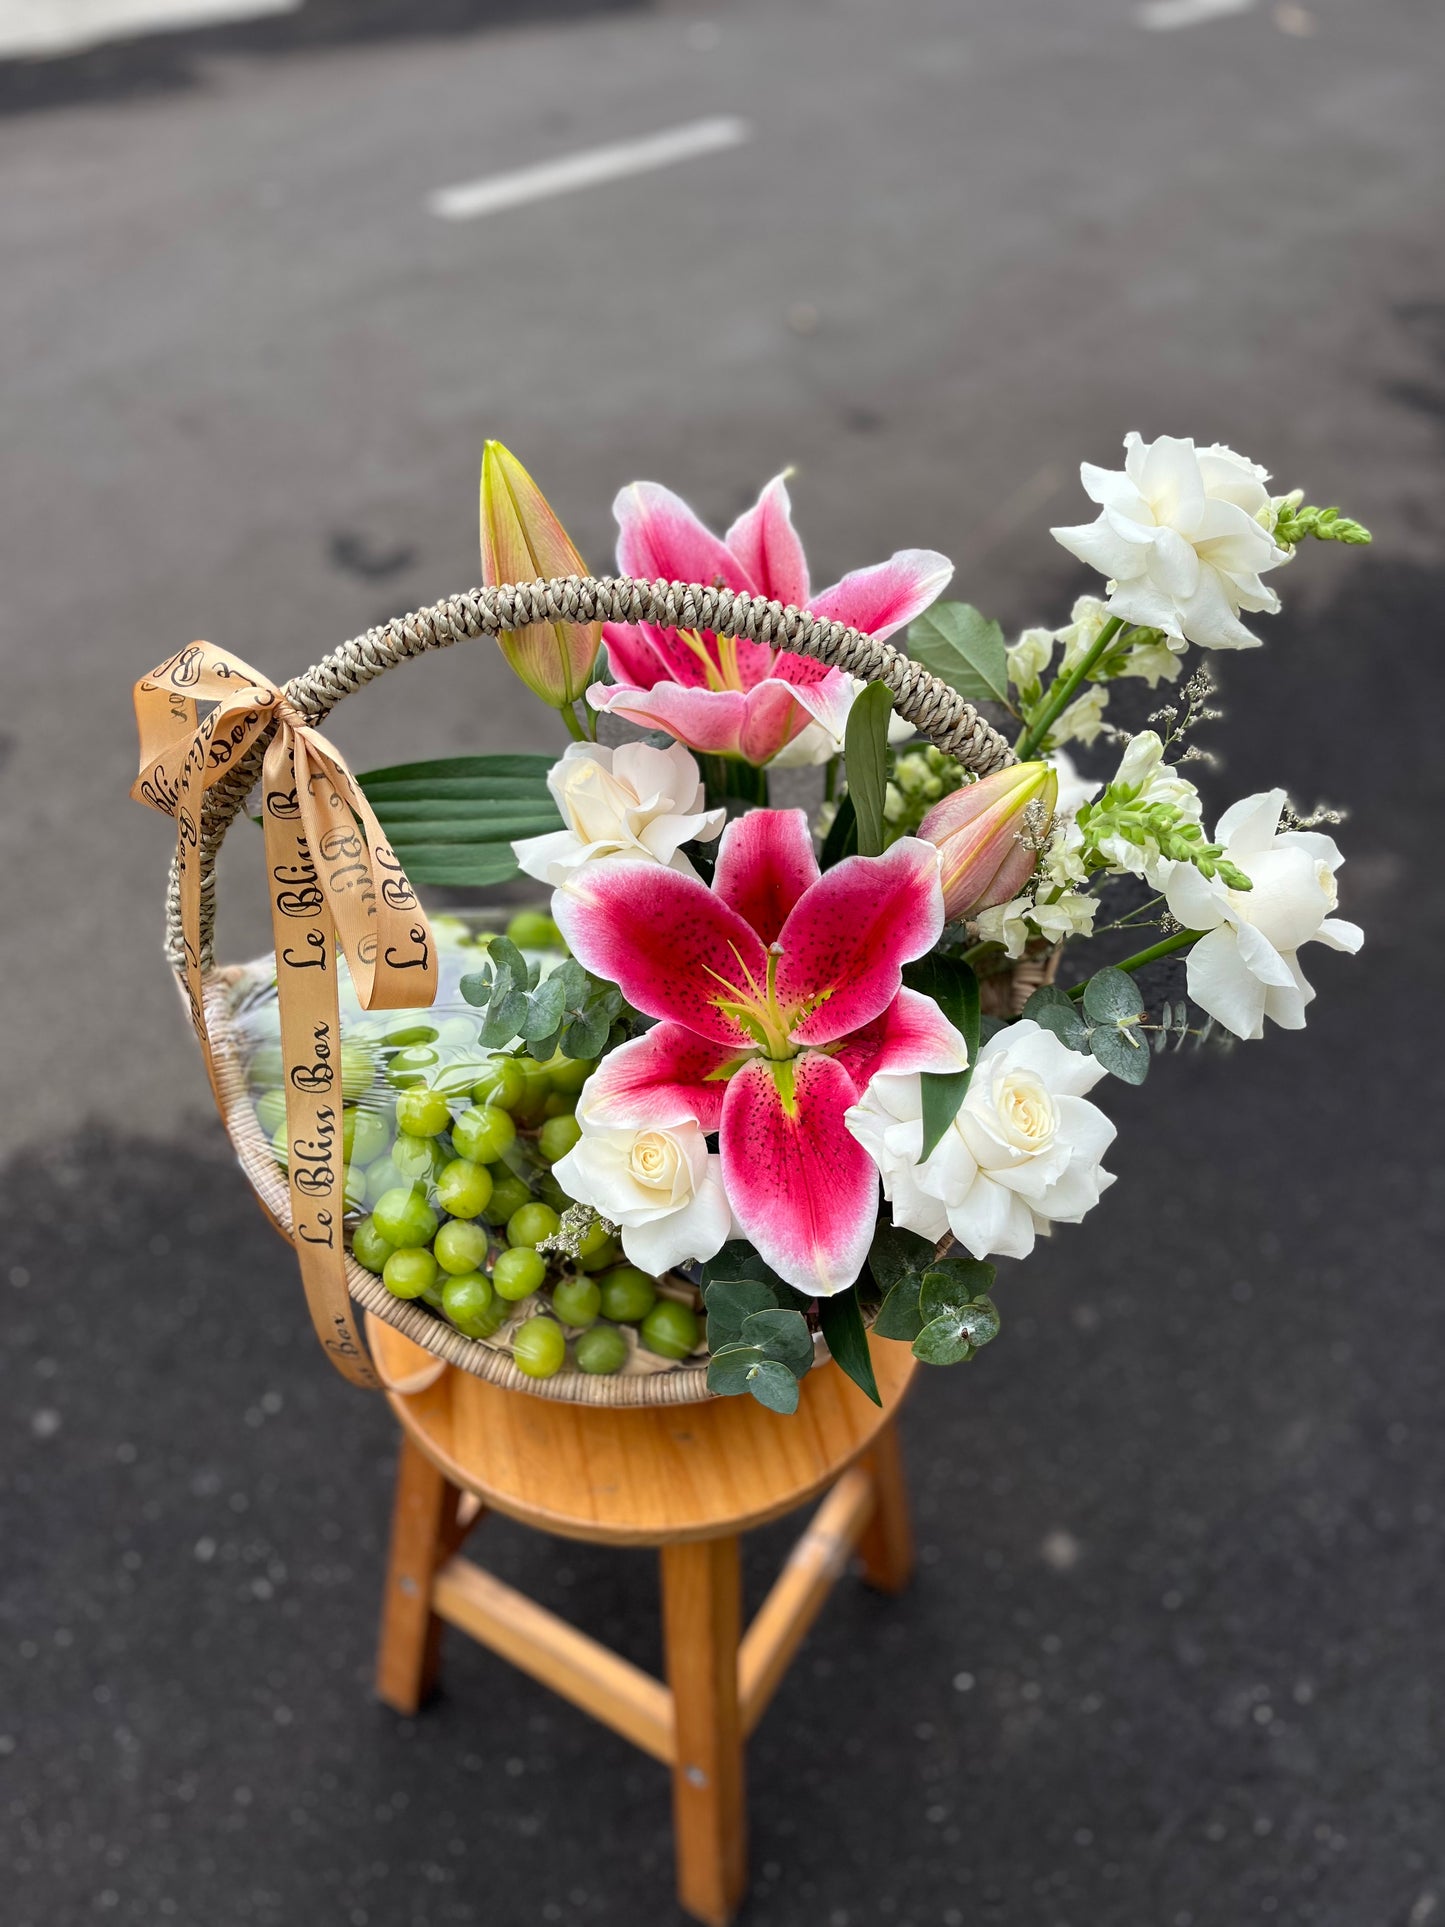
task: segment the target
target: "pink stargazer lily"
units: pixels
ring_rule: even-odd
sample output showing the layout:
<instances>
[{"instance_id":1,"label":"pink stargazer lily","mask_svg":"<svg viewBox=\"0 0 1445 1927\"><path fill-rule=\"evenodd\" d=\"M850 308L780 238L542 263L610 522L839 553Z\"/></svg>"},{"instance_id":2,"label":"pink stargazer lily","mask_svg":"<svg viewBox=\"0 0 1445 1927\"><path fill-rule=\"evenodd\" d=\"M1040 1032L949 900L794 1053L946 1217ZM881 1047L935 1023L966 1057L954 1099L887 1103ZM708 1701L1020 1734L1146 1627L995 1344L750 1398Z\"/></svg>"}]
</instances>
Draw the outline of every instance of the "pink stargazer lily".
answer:
<instances>
[{"instance_id":1,"label":"pink stargazer lily","mask_svg":"<svg viewBox=\"0 0 1445 1927\"><path fill-rule=\"evenodd\" d=\"M804 812L757 809L730 823L722 836L713 886L660 866L624 861L602 863L554 897L554 913L573 952L588 968L617 983L634 1007L661 1020L643 1036L609 1053L587 1084L580 1109L583 1123L656 1129L694 1118L706 1132L718 1132L723 1183L740 1230L778 1274L801 1291L829 1296L847 1288L862 1269L876 1221L878 1170L843 1121L877 1073L956 1069L966 1061L965 1042L931 999L902 987L901 966L931 950L945 922L938 853L918 838L902 838L879 857L851 857L820 874Z\"/></svg>"},{"instance_id":2,"label":"pink stargazer lily","mask_svg":"<svg viewBox=\"0 0 1445 1927\"><path fill-rule=\"evenodd\" d=\"M855 690L848 676L796 654L713 633L611 623L603 630L615 685L594 684L587 693L592 706L651 728L661 728L692 749L765 765L815 720L840 742ZM953 565L939 552L913 549L896 552L887 562L857 571L817 595L810 592L807 563L792 521L785 476L777 476L721 540L709 531L681 498L654 482L636 482L616 497L619 569L632 577L718 585L776 599L885 639L928 606L948 583Z\"/></svg>"}]
</instances>

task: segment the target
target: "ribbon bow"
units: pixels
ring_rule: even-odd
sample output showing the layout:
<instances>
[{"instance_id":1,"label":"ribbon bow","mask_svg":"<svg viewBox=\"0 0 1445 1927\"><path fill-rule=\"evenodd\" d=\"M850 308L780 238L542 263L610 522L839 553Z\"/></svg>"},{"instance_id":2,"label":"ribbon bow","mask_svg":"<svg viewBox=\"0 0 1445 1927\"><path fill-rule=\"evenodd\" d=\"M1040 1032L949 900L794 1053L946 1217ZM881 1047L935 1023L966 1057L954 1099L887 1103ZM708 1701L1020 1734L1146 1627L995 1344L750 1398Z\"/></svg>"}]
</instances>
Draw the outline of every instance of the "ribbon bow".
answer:
<instances>
[{"instance_id":1,"label":"ribbon bow","mask_svg":"<svg viewBox=\"0 0 1445 1927\"><path fill-rule=\"evenodd\" d=\"M344 759L269 680L238 658L204 641L183 649L134 686L141 755L132 797L175 819L186 996L213 1089L224 1114L207 1024L202 960L200 823L204 793L236 766L263 732L275 725L262 770L262 824L270 881L283 1061L292 1230L313 1323L332 1363L353 1382L376 1387L378 1380L353 1317L345 1279L343 1105L337 955L344 952L359 1001L365 1010L431 1006L438 986L434 944L418 899ZM200 701L216 705L198 721Z\"/></svg>"}]
</instances>

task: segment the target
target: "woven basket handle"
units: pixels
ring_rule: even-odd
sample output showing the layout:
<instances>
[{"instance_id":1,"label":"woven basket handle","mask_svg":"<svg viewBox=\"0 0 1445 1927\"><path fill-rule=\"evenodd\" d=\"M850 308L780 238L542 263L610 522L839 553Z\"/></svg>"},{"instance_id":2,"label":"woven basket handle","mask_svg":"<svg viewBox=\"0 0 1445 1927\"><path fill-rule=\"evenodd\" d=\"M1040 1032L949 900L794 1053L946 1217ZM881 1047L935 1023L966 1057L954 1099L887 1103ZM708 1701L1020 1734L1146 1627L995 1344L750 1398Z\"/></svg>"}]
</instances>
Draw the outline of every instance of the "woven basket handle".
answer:
<instances>
[{"instance_id":1,"label":"woven basket handle","mask_svg":"<svg viewBox=\"0 0 1445 1927\"><path fill-rule=\"evenodd\" d=\"M799 654L890 688L897 712L935 745L980 776L1013 762L1012 746L967 701L936 676L888 644L851 627L767 599L722 588L615 577L566 577L531 583L477 588L395 620L346 642L285 685L283 694L308 723L319 724L342 699L406 659L461 641L542 623L647 622L660 627L711 631ZM258 740L240 763L206 793L200 832L202 959L207 969L214 964L215 860L224 837L259 775L269 733ZM166 951L174 967L182 961L178 886L173 865L167 904Z\"/></svg>"}]
</instances>

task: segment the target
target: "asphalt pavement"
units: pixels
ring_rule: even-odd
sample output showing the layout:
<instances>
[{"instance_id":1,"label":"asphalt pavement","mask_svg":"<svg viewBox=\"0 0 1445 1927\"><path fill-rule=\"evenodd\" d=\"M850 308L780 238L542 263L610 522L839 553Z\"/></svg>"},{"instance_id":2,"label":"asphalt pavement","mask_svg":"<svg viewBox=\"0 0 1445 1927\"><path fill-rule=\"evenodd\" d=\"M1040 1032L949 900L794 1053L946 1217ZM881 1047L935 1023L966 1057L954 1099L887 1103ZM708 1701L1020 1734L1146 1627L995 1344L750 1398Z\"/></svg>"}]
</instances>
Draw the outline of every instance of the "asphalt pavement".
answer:
<instances>
[{"instance_id":1,"label":"asphalt pavement","mask_svg":"<svg viewBox=\"0 0 1445 1927\"><path fill-rule=\"evenodd\" d=\"M1445 282L1439 249L1445 18L1425 0L1318 0L1148 31L1126 0L744 0L725 6L339 6L0 67L0 651L0 981L7 995L0 1136L3 1585L0 1592L0 1847L7 1926L432 1927L672 1920L665 1774L498 1662L456 1640L441 1701L412 1723L379 1710L366 1685L394 1437L386 1412L330 1375L309 1340L297 1276L234 1171L158 950L169 825L129 803L132 680L198 634L284 675L370 623L474 582L480 444L499 435L531 466L594 566L610 561L612 494L639 475L668 482L721 524L786 464L817 581L914 543L955 557L958 591L1012 627L1066 611L1086 581L1045 529L1084 516L1077 461L1114 462L1126 428L1225 440L1376 529L1371 550L1313 550L1288 569L1266 649L1223 662L1217 802L1272 783L1347 806L1342 908L1368 931L1359 959L1320 955L1308 1033L1159 1065L1142 1092L1111 1091L1119 1182L1094 1214L1000 1284L1004 1336L967 1371L928 1374L907 1425L924 1560L904 1601L839 1589L751 1748L752 1927L1438 1927L1445 1919L1439 1575L1442 1536L1439 861ZM338 710L332 732L355 765L549 742L546 720L482 644L427 658ZM741 145L468 223L428 211L437 189L725 114L749 123ZM658 1633L650 1563L488 1527L485 1554L505 1574L650 1664ZM240 824L226 851L223 952L265 944L259 853ZM754 1598L787 1537L771 1530L751 1550Z\"/></svg>"}]
</instances>

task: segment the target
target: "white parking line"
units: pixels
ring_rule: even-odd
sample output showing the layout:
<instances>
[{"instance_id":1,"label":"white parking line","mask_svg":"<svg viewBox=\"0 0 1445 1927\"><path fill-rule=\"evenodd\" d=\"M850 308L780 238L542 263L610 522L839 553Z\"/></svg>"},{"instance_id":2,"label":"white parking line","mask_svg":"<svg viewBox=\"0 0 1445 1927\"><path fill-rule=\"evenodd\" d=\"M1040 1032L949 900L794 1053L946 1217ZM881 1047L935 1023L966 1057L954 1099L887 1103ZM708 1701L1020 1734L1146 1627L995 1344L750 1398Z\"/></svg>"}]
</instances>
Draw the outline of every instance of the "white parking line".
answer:
<instances>
[{"instance_id":1,"label":"white parking line","mask_svg":"<svg viewBox=\"0 0 1445 1927\"><path fill-rule=\"evenodd\" d=\"M302 0L0 0L0 56L46 57L76 53L112 40L150 33L209 26L296 11Z\"/></svg>"},{"instance_id":2,"label":"white parking line","mask_svg":"<svg viewBox=\"0 0 1445 1927\"><path fill-rule=\"evenodd\" d=\"M428 198L429 210L440 218L454 221L471 220L508 208L666 166L690 158L738 146L752 137L750 124L734 116L719 116L691 123L634 140L599 146L553 161L502 173L437 191Z\"/></svg>"},{"instance_id":3,"label":"white parking line","mask_svg":"<svg viewBox=\"0 0 1445 1927\"><path fill-rule=\"evenodd\" d=\"M1253 8L1257 0L1147 0L1135 9L1136 24L1149 30L1168 31L1187 27L1216 18L1243 13Z\"/></svg>"}]
</instances>

